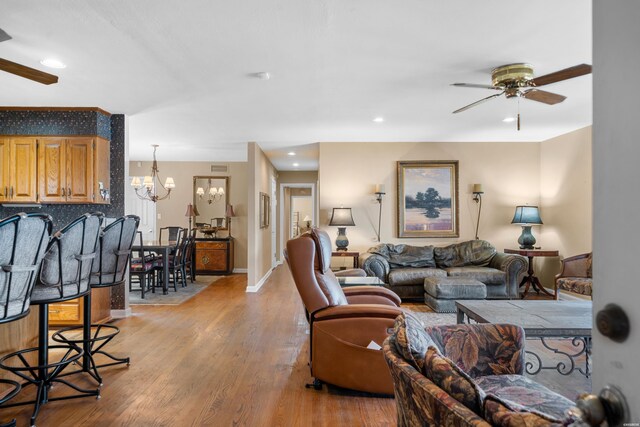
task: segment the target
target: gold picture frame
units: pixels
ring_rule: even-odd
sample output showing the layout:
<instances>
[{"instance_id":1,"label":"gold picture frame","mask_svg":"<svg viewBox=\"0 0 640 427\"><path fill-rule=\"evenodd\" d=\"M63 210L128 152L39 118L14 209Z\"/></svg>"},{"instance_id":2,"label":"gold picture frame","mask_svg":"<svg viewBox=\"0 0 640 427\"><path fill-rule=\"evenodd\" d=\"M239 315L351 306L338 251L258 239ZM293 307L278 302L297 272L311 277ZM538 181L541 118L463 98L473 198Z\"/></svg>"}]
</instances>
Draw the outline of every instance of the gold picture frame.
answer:
<instances>
[{"instance_id":1,"label":"gold picture frame","mask_svg":"<svg viewBox=\"0 0 640 427\"><path fill-rule=\"evenodd\" d=\"M270 199L269 195L263 192L260 192L259 208L260 222L260 228L268 228L270 224Z\"/></svg>"},{"instance_id":2,"label":"gold picture frame","mask_svg":"<svg viewBox=\"0 0 640 427\"><path fill-rule=\"evenodd\" d=\"M397 167L398 199L397 203L398 217L398 238L423 238L427 237L442 238L459 237L458 173L458 161L397 161Z\"/></svg>"}]
</instances>

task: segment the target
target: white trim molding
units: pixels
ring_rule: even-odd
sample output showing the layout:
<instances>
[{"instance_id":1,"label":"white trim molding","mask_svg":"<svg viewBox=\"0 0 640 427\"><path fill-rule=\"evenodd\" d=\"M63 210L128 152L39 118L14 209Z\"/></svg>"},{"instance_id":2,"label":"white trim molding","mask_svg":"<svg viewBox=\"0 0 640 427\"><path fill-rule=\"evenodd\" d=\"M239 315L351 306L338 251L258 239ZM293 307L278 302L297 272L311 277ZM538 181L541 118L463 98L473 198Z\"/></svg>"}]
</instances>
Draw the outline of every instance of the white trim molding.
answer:
<instances>
[{"instance_id":1,"label":"white trim molding","mask_svg":"<svg viewBox=\"0 0 640 427\"><path fill-rule=\"evenodd\" d=\"M244 273L244 274L248 273L248 269L246 268L234 268L233 271L234 274Z\"/></svg>"},{"instance_id":2,"label":"white trim molding","mask_svg":"<svg viewBox=\"0 0 640 427\"><path fill-rule=\"evenodd\" d=\"M117 319L124 318L132 316L132 309L129 307L125 309L112 309L110 312L112 318Z\"/></svg>"},{"instance_id":3,"label":"white trim molding","mask_svg":"<svg viewBox=\"0 0 640 427\"><path fill-rule=\"evenodd\" d=\"M273 270L274 269L270 269L256 284L251 286L247 286L246 291L248 293L257 293L267 280L271 274Z\"/></svg>"}]
</instances>

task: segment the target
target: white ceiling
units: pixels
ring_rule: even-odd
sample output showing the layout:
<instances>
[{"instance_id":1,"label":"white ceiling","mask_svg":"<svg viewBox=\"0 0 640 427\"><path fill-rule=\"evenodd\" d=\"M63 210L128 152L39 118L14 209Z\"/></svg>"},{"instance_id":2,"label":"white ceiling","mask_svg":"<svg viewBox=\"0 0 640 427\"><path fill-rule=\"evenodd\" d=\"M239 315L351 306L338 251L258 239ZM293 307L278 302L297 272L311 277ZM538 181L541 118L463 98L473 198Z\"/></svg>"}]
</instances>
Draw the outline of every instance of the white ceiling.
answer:
<instances>
[{"instance_id":1,"label":"white ceiling","mask_svg":"<svg viewBox=\"0 0 640 427\"><path fill-rule=\"evenodd\" d=\"M94 106L129 116L130 155L134 161L151 158L151 144L159 143L158 160L246 161L246 142L257 141L274 159L275 166L283 170L295 169L290 158L276 155L296 146L337 141L541 141L591 124L591 75L544 87L569 98L555 107L524 100L520 102L523 130L517 133L514 124L503 124L502 119L517 112L517 102L497 99L455 116L450 112L494 92L487 90L450 87L451 82L490 83L490 69L511 62L529 62L535 66L537 76L581 63L591 63L591 1L587 0L448 0L407 0L400 2L385 0L192 0L187 2L179 0L2 0L0 26L14 39L0 44L0 57L42 69L39 60L52 56L68 64L66 69L53 71L61 77L58 85L46 86L0 72L0 104L14 106ZM317 167L317 158L298 158L304 169ZM250 75L262 71L271 72L271 80L261 80ZM371 122L376 116L384 116L385 123Z\"/></svg>"}]
</instances>

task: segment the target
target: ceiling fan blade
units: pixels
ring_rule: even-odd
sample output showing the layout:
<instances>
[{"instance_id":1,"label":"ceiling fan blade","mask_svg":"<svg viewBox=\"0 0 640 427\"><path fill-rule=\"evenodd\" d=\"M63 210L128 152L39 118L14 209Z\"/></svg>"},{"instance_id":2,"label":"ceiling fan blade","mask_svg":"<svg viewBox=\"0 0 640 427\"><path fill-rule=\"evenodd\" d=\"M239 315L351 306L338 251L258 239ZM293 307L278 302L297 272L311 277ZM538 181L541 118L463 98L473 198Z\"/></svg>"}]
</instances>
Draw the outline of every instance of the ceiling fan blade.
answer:
<instances>
[{"instance_id":1,"label":"ceiling fan blade","mask_svg":"<svg viewBox=\"0 0 640 427\"><path fill-rule=\"evenodd\" d=\"M499 97L500 96L505 93L504 91L500 93L492 95L477 101L471 104L465 106L457 110L453 111L453 114L459 113L485 102L493 98Z\"/></svg>"},{"instance_id":2,"label":"ceiling fan blade","mask_svg":"<svg viewBox=\"0 0 640 427\"><path fill-rule=\"evenodd\" d=\"M7 34L4 30L0 29L0 42L7 41L7 40L11 40L12 38L11 36Z\"/></svg>"},{"instance_id":3,"label":"ceiling fan blade","mask_svg":"<svg viewBox=\"0 0 640 427\"><path fill-rule=\"evenodd\" d=\"M522 95L525 98L536 101L544 103L549 105L553 105L562 102L567 98L565 96L549 92L536 89L530 89L523 92Z\"/></svg>"},{"instance_id":4,"label":"ceiling fan blade","mask_svg":"<svg viewBox=\"0 0 640 427\"><path fill-rule=\"evenodd\" d=\"M0 58L0 69L7 72L47 85L53 84L58 82L58 77L54 75L32 68Z\"/></svg>"},{"instance_id":5,"label":"ceiling fan blade","mask_svg":"<svg viewBox=\"0 0 640 427\"><path fill-rule=\"evenodd\" d=\"M592 73L592 66L588 64L581 64L576 66L571 67L545 75L537 77L530 81L531 85L537 87L573 78Z\"/></svg>"},{"instance_id":6,"label":"ceiling fan blade","mask_svg":"<svg viewBox=\"0 0 640 427\"><path fill-rule=\"evenodd\" d=\"M453 86L459 87L478 88L489 89L498 90L504 90L502 89L504 88L495 86L478 84L460 83L454 83L450 85Z\"/></svg>"}]
</instances>

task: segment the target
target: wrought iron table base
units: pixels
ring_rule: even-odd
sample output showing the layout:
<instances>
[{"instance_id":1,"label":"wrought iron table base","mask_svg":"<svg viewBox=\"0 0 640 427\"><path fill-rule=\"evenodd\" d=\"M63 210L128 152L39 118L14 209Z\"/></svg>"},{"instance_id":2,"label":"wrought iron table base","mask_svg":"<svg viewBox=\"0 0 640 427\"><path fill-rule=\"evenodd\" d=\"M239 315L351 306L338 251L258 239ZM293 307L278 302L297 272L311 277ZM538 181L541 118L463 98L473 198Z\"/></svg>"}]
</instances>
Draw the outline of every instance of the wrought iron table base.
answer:
<instances>
[{"instance_id":1,"label":"wrought iron table base","mask_svg":"<svg viewBox=\"0 0 640 427\"><path fill-rule=\"evenodd\" d=\"M576 370L586 377L590 379L591 371L590 367L591 345L591 337L573 337L570 344L577 350L573 353L552 347L546 340L549 338L539 337L542 344L545 348L551 351L555 354L565 357L566 361L559 361L553 365L544 366L541 357L533 351L525 350L526 354L532 356L533 361L529 360L525 361L525 369L527 374L532 375L536 375L542 370L554 370L563 375L569 375ZM585 365L584 369L576 365L576 359L585 354ZM562 339L562 337L554 337L551 339Z\"/></svg>"}]
</instances>

